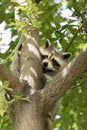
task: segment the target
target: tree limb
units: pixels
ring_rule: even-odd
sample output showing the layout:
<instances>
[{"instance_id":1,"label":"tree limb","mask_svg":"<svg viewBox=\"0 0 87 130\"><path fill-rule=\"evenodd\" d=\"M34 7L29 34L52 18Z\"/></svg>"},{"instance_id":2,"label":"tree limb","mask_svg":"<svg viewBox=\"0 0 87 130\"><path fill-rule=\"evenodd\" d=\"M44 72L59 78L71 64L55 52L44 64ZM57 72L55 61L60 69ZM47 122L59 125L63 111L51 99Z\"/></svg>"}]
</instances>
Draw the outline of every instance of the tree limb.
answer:
<instances>
[{"instance_id":1,"label":"tree limb","mask_svg":"<svg viewBox=\"0 0 87 130\"><path fill-rule=\"evenodd\" d=\"M58 73L49 84L48 83L42 91L41 89L41 99L44 104L46 111L49 111L52 107L60 98L60 97L64 95L67 90L68 90L78 77L87 67L87 48L86 46L83 50L83 51L80 52L72 61L72 62L67 65L62 72Z\"/></svg>"},{"instance_id":2,"label":"tree limb","mask_svg":"<svg viewBox=\"0 0 87 130\"><path fill-rule=\"evenodd\" d=\"M9 86L15 91L13 92L19 93L20 93L20 92L22 89L23 88L23 84L19 81L18 77L13 74L6 66L2 65L0 65L0 78L2 81L6 81L5 80L9 82Z\"/></svg>"}]
</instances>

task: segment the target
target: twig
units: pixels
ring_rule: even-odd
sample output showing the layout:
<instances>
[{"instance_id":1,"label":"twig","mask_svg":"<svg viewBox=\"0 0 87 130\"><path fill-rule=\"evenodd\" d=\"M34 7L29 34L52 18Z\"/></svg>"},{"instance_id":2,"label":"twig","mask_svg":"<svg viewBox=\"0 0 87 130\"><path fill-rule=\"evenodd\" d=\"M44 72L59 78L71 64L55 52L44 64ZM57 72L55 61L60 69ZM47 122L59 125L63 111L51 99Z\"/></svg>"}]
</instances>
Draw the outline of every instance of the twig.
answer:
<instances>
[{"instance_id":1,"label":"twig","mask_svg":"<svg viewBox=\"0 0 87 130\"><path fill-rule=\"evenodd\" d=\"M22 33L18 42L18 43L14 49L13 49L11 54L5 59L0 63L0 65L3 64L7 63L12 55L14 55L14 54L18 49L19 45L23 35L23 33Z\"/></svg>"},{"instance_id":2,"label":"twig","mask_svg":"<svg viewBox=\"0 0 87 130\"><path fill-rule=\"evenodd\" d=\"M68 50L71 46L75 38L82 28L87 22L87 18L78 29L70 41L65 51L69 51Z\"/></svg>"}]
</instances>

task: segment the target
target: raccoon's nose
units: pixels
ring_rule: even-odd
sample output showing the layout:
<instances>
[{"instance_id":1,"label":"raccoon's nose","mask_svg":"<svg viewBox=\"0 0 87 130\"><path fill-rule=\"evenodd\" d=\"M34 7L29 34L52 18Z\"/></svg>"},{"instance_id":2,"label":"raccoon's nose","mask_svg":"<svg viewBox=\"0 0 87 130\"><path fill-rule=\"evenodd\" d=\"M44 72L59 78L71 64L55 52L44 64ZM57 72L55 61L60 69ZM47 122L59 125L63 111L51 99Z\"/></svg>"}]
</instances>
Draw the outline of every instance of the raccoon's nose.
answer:
<instances>
[{"instance_id":1,"label":"raccoon's nose","mask_svg":"<svg viewBox=\"0 0 87 130\"><path fill-rule=\"evenodd\" d=\"M47 67L48 65L47 61L46 63L45 61L43 64L44 67Z\"/></svg>"}]
</instances>

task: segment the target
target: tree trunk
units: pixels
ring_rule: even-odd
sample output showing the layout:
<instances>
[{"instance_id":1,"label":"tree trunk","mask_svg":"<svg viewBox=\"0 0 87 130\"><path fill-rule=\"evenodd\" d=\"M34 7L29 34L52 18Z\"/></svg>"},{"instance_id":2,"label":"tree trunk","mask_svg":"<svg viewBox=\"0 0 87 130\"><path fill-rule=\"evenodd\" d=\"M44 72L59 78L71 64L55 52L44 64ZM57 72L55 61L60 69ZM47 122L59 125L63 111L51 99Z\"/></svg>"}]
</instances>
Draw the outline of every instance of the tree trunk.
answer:
<instances>
[{"instance_id":1,"label":"tree trunk","mask_svg":"<svg viewBox=\"0 0 87 130\"><path fill-rule=\"evenodd\" d=\"M12 108L12 118L13 120L12 119L13 125L13 130L45 130L45 117L43 113L42 115L41 108L40 97L38 97L38 94L35 94L30 97L30 102L22 101L15 103Z\"/></svg>"},{"instance_id":2,"label":"tree trunk","mask_svg":"<svg viewBox=\"0 0 87 130\"><path fill-rule=\"evenodd\" d=\"M19 44L19 46L21 42L22 44L20 51L20 55L15 54L18 56L17 60L18 60L17 62L14 56L14 61L12 67L13 65L13 72L17 72L18 74L18 76L21 82L24 82L25 86L23 87L21 92L20 92L25 98L29 98L29 102L25 101L20 101L12 105L12 114L13 130L44 130L44 116L42 117L40 102L40 97L37 97L40 95L35 95L35 91L42 88L43 87L42 80L42 72L41 61L40 56L38 43L35 37L35 32L37 36L38 36L36 31L33 31L33 34L30 34L29 38L24 37L24 35ZM17 63L16 67L20 69L17 70L15 67L15 65Z\"/></svg>"}]
</instances>

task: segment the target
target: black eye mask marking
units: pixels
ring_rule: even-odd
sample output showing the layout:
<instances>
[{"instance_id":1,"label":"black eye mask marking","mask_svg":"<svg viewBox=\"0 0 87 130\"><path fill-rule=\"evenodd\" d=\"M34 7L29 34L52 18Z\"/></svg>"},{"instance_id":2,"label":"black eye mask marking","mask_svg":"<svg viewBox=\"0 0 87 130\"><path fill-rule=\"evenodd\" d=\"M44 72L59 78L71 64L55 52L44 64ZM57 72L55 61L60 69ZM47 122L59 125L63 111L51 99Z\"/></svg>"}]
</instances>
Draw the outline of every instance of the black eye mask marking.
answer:
<instances>
[{"instance_id":1,"label":"black eye mask marking","mask_svg":"<svg viewBox=\"0 0 87 130\"><path fill-rule=\"evenodd\" d=\"M56 67L60 67L60 65L53 57L52 61L52 65Z\"/></svg>"},{"instance_id":2,"label":"black eye mask marking","mask_svg":"<svg viewBox=\"0 0 87 130\"><path fill-rule=\"evenodd\" d=\"M44 59L48 58L48 55L41 55L42 59Z\"/></svg>"},{"instance_id":3,"label":"black eye mask marking","mask_svg":"<svg viewBox=\"0 0 87 130\"><path fill-rule=\"evenodd\" d=\"M70 53L66 52L68 53L63 53L63 59L67 60L68 59L71 57L71 53Z\"/></svg>"}]
</instances>

